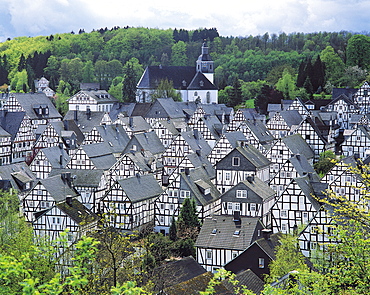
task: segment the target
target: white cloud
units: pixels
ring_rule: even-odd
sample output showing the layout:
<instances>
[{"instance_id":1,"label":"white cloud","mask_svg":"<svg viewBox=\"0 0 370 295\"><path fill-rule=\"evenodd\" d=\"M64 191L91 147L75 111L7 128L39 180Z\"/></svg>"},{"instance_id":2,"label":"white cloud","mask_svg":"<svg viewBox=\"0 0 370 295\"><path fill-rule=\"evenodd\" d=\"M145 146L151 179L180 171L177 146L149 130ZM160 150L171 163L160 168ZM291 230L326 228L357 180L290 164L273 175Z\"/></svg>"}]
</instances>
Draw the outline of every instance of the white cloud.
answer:
<instances>
[{"instance_id":1,"label":"white cloud","mask_svg":"<svg viewBox=\"0 0 370 295\"><path fill-rule=\"evenodd\" d=\"M181 1L159 0L155 1L89 0L1 0L2 10L0 14L0 40L8 34L12 37L26 35L45 35L73 31L78 31L81 27L88 31L102 27L125 26L140 26L165 29L172 28L196 29L202 27L216 27L222 36L244 36L268 33L291 32L339 31L344 30L360 32L367 29L370 21L367 14L370 9L370 1L366 0L278 0L266 0L254 1L236 0L222 1L222 3L195 0ZM5 19L2 15L8 15Z\"/></svg>"}]
</instances>

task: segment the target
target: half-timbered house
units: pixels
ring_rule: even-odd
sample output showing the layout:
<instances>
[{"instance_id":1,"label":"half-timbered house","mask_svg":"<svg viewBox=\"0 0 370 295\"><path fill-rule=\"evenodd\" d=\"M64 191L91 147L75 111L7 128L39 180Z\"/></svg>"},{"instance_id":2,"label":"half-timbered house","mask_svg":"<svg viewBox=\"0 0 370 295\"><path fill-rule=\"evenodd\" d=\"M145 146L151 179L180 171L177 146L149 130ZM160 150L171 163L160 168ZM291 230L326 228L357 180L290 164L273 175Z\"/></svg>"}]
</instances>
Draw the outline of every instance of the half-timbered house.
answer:
<instances>
[{"instance_id":1,"label":"half-timbered house","mask_svg":"<svg viewBox=\"0 0 370 295\"><path fill-rule=\"evenodd\" d=\"M80 90L80 91L68 99L68 107L69 111L75 111L73 110L83 111L100 112L104 112L108 113L112 108L114 103L119 101L105 90Z\"/></svg>"},{"instance_id":2,"label":"half-timbered house","mask_svg":"<svg viewBox=\"0 0 370 295\"><path fill-rule=\"evenodd\" d=\"M370 135L368 127L362 125L358 125L356 129L352 131L349 136L346 136L340 147L343 156L348 157L354 155L361 159L365 159L370 153L369 147L370 145Z\"/></svg>"},{"instance_id":3,"label":"half-timbered house","mask_svg":"<svg viewBox=\"0 0 370 295\"><path fill-rule=\"evenodd\" d=\"M197 262L208 271L216 272L217 270L236 257L256 240L263 227L258 217L237 217L225 215L219 215L204 219L202 227L195 244L197 255Z\"/></svg>"},{"instance_id":4,"label":"half-timbered house","mask_svg":"<svg viewBox=\"0 0 370 295\"><path fill-rule=\"evenodd\" d=\"M211 148L213 148L220 138L221 136L225 131L225 125L222 124L216 116L212 116L206 115L205 116L201 118L193 125L193 129L194 129L198 130L203 137L207 142Z\"/></svg>"},{"instance_id":5,"label":"half-timbered house","mask_svg":"<svg viewBox=\"0 0 370 295\"><path fill-rule=\"evenodd\" d=\"M0 166L5 165L7 165L11 163L12 155L12 143L11 139L12 137L10 133L8 132L0 125Z\"/></svg>"},{"instance_id":6,"label":"half-timbered house","mask_svg":"<svg viewBox=\"0 0 370 295\"><path fill-rule=\"evenodd\" d=\"M108 214L110 222L114 227L124 230L132 231L133 230L141 230L145 225L154 224L154 213L155 215L154 205L155 201L163 191L154 177L150 175L138 175L133 177L117 180L108 190L104 197L100 200L99 204L101 212Z\"/></svg>"},{"instance_id":7,"label":"half-timbered house","mask_svg":"<svg viewBox=\"0 0 370 295\"><path fill-rule=\"evenodd\" d=\"M18 196L21 201L23 197L33 187L36 181L36 177L32 172L29 167L25 162L18 163L0 166L0 188L3 190L13 190L17 191Z\"/></svg>"},{"instance_id":8,"label":"half-timbered house","mask_svg":"<svg viewBox=\"0 0 370 295\"><path fill-rule=\"evenodd\" d=\"M349 99L346 95L342 94L341 95L335 98L329 102L329 104L324 108L329 111L333 111L337 113L337 123L339 124L339 128L342 129L350 129L350 125L349 122L353 115L358 114L360 110L358 106L350 99Z\"/></svg>"},{"instance_id":9,"label":"half-timbered house","mask_svg":"<svg viewBox=\"0 0 370 295\"><path fill-rule=\"evenodd\" d=\"M269 167L271 163L264 155L251 145L246 145L241 147L237 147L233 150L215 165L216 169L216 174L215 183L220 192L223 193L240 182L246 180L248 176L255 176L259 178L263 181L268 181L269 177Z\"/></svg>"},{"instance_id":10,"label":"half-timbered house","mask_svg":"<svg viewBox=\"0 0 370 295\"><path fill-rule=\"evenodd\" d=\"M221 215L234 215L235 212L241 216L261 217L268 213L270 209L275 202L276 192L267 184L258 178L250 175L246 180L242 181L221 195Z\"/></svg>"},{"instance_id":11,"label":"half-timbered house","mask_svg":"<svg viewBox=\"0 0 370 295\"><path fill-rule=\"evenodd\" d=\"M306 224L316 213L320 209L321 205L318 200L324 196L324 192L327 188L327 184L321 183L319 177L314 173L309 173L302 177L294 178L277 200L271 209L271 220L265 220L264 222L266 226L272 228L273 232L275 233L280 231L284 233L294 232L301 224Z\"/></svg>"},{"instance_id":12,"label":"half-timbered house","mask_svg":"<svg viewBox=\"0 0 370 295\"><path fill-rule=\"evenodd\" d=\"M236 111L230 122L227 127L227 132L229 132L239 130L239 127L243 122L248 121L252 121L257 120L262 121L265 125L266 121L266 120L264 115L260 115L256 110L257 109L246 108L248 109L244 108L237 111Z\"/></svg>"},{"instance_id":13,"label":"half-timbered house","mask_svg":"<svg viewBox=\"0 0 370 295\"><path fill-rule=\"evenodd\" d=\"M67 152L63 148L62 144L59 146L54 146L40 150L33 160L30 164L31 171L35 174L38 179L44 179L48 177L52 169L61 169L65 168L67 164L70 160L70 157Z\"/></svg>"},{"instance_id":14,"label":"half-timbered house","mask_svg":"<svg viewBox=\"0 0 370 295\"><path fill-rule=\"evenodd\" d=\"M152 126L141 116L135 116L127 117L119 115L118 119L113 123L122 125L129 137L131 138L133 134L147 132L151 132L152 130Z\"/></svg>"},{"instance_id":15,"label":"half-timbered house","mask_svg":"<svg viewBox=\"0 0 370 295\"><path fill-rule=\"evenodd\" d=\"M232 132L226 132L222 135L213 148L211 152L207 157L210 162L214 165L229 153L230 151L238 146L242 146L243 144L247 143L247 141L244 135L241 131L234 131Z\"/></svg>"},{"instance_id":16,"label":"half-timbered house","mask_svg":"<svg viewBox=\"0 0 370 295\"><path fill-rule=\"evenodd\" d=\"M270 169L269 174L270 172L270 180L279 172L281 168L292 155L298 154L302 155L307 159L309 163L313 164L314 154L312 149L302 137L300 134L295 134L281 138L276 141L270 150L265 156L271 161Z\"/></svg>"},{"instance_id":17,"label":"half-timbered house","mask_svg":"<svg viewBox=\"0 0 370 295\"><path fill-rule=\"evenodd\" d=\"M168 119L170 120L164 120L158 121L152 124L153 130L154 130L161 141L164 147L167 148L180 133L183 132L187 131L188 127L188 125L183 121L174 120Z\"/></svg>"},{"instance_id":18,"label":"half-timbered house","mask_svg":"<svg viewBox=\"0 0 370 295\"><path fill-rule=\"evenodd\" d=\"M368 83L368 82L365 81L361 87L353 94L352 98L355 105L359 108L360 112L360 113L364 114L369 113L370 109L370 95L369 91L370 87Z\"/></svg>"},{"instance_id":19,"label":"half-timbered house","mask_svg":"<svg viewBox=\"0 0 370 295\"><path fill-rule=\"evenodd\" d=\"M232 120L234 115L234 111L232 107L228 107L223 104L196 104L196 108L192 113L184 109L184 112L190 116L188 117L187 115L187 122L189 126L191 126L195 124L198 120L206 115L212 116L214 115L218 117L222 124L228 124Z\"/></svg>"},{"instance_id":20,"label":"half-timbered house","mask_svg":"<svg viewBox=\"0 0 370 295\"><path fill-rule=\"evenodd\" d=\"M296 129L301 123L303 119L299 112L296 110L288 110L290 111L286 111L276 112L274 116L267 122L266 126L270 131L272 135L276 138L279 138L296 133Z\"/></svg>"},{"instance_id":21,"label":"half-timbered house","mask_svg":"<svg viewBox=\"0 0 370 295\"><path fill-rule=\"evenodd\" d=\"M58 203L63 202L68 198L77 198L78 192L71 186L72 180L72 175L68 173L57 175L45 179L41 179L36 182L34 186L24 197L21 201L23 213L25 214L27 221L32 222L36 220L39 214L41 214L46 210L48 210Z\"/></svg>"}]
</instances>

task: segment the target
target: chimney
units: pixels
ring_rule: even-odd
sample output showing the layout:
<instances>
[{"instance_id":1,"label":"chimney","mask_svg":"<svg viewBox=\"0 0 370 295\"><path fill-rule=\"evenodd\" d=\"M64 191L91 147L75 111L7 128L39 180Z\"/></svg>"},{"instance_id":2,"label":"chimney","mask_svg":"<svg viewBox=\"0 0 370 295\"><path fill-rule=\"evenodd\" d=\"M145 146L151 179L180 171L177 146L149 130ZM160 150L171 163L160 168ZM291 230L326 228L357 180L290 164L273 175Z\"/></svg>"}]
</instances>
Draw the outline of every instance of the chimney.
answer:
<instances>
[{"instance_id":1,"label":"chimney","mask_svg":"<svg viewBox=\"0 0 370 295\"><path fill-rule=\"evenodd\" d=\"M66 198L66 204L71 207L72 207L72 198L69 194Z\"/></svg>"},{"instance_id":2,"label":"chimney","mask_svg":"<svg viewBox=\"0 0 370 295\"><path fill-rule=\"evenodd\" d=\"M185 175L189 176L188 175L190 174L190 170L189 167L187 167L184 169Z\"/></svg>"},{"instance_id":3,"label":"chimney","mask_svg":"<svg viewBox=\"0 0 370 295\"><path fill-rule=\"evenodd\" d=\"M199 133L197 129L195 129L194 128L193 133L195 139L199 139Z\"/></svg>"},{"instance_id":4,"label":"chimney","mask_svg":"<svg viewBox=\"0 0 370 295\"><path fill-rule=\"evenodd\" d=\"M233 214L233 221L236 222L241 222L240 215L240 211L234 211Z\"/></svg>"},{"instance_id":5,"label":"chimney","mask_svg":"<svg viewBox=\"0 0 370 295\"><path fill-rule=\"evenodd\" d=\"M91 112L90 108L87 108L86 112L87 120L91 120Z\"/></svg>"},{"instance_id":6,"label":"chimney","mask_svg":"<svg viewBox=\"0 0 370 295\"><path fill-rule=\"evenodd\" d=\"M296 157L299 162L301 159L300 154L296 154Z\"/></svg>"},{"instance_id":7,"label":"chimney","mask_svg":"<svg viewBox=\"0 0 370 295\"><path fill-rule=\"evenodd\" d=\"M262 231L262 235L265 240L270 240L270 238L272 231L271 229L263 229Z\"/></svg>"},{"instance_id":8,"label":"chimney","mask_svg":"<svg viewBox=\"0 0 370 295\"><path fill-rule=\"evenodd\" d=\"M74 110L74 119L77 123L78 119L78 111L76 110Z\"/></svg>"}]
</instances>

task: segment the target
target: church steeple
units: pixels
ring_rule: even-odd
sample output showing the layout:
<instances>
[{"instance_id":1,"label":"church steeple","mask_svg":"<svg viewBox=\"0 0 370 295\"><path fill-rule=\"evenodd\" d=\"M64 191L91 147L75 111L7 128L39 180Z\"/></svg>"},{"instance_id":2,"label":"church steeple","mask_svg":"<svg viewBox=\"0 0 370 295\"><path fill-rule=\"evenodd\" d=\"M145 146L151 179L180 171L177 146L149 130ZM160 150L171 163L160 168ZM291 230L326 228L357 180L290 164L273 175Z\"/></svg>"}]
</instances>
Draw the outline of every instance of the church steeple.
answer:
<instances>
[{"instance_id":1,"label":"church steeple","mask_svg":"<svg viewBox=\"0 0 370 295\"><path fill-rule=\"evenodd\" d=\"M210 55L209 54L209 49L207 46L205 41L202 45L202 50L201 54L198 58L196 64L196 68L197 72L201 72L202 73L213 83L214 63L211 59Z\"/></svg>"}]
</instances>

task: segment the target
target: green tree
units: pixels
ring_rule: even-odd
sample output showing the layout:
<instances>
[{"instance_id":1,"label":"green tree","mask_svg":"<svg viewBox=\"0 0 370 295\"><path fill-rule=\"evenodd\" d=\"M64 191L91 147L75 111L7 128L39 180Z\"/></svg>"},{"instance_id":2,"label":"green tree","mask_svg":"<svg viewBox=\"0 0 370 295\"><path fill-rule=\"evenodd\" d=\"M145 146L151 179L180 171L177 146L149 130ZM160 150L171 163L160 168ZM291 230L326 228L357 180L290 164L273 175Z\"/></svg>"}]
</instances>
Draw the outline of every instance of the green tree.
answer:
<instances>
[{"instance_id":1,"label":"green tree","mask_svg":"<svg viewBox=\"0 0 370 295\"><path fill-rule=\"evenodd\" d=\"M174 89L173 86L173 82L168 80L169 79L165 79L160 81L156 89L151 93L151 97L153 101L158 98L171 98L175 101L181 101L181 94Z\"/></svg>"},{"instance_id":2,"label":"green tree","mask_svg":"<svg viewBox=\"0 0 370 295\"><path fill-rule=\"evenodd\" d=\"M82 80L82 82L86 83L90 83L95 81L94 70L93 62L90 60L88 61L87 61L83 67Z\"/></svg>"},{"instance_id":3,"label":"green tree","mask_svg":"<svg viewBox=\"0 0 370 295\"><path fill-rule=\"evenodd\" d=\"M124 102L136 102L136 88L137 80L135 73L134 68L132 63L127 63L125 66L125 71L122 83L122 98Z\"/></svg>"},{"instance_id":4,"label":"green tree","mask_svg":"<svg viewBox=\"0 0 370 295\"><path fill-rule=\"evenodd\" d=\"M183 239L190 238L195 240L199 232L200 227L200 223L197 214L195 199L187 198L183 201L177 221L177 233L178 237Z\"/></svg>"},{"instance_id":5,"label":"green tree","mask_svg":"<svg viewBox=\"0 0 370 295\"><path fill-rule=\"evenodd\" d=\"M360 35L353 35L348 41L347 49L346 53L347 59L347 65L350 66L357 66L361 68L366 69L370 66L370 37L363 35L358 34Z\"/></svg>"},{"instance_id":6,"label":"green tree","mask_svg":"<svg viewBox=\"0 0 370 295\"><path fill-rule=\"evenodd\" d=\"M297 94L297 89L295 83L296 79L290 74L288 70L284 70L282 78L280 78L276 84L276 90L280 91L285 99L295 99Z\"/></svg>"},{"instance_id":7,"label":"green tree","mask_svg":"<svg viewBox=\"0 0 370 295\"><path fill-rule=\"evenodd\" d=\"M183 41L179 41L173 45L171 49L172 49L171 60L171 65L174 66L186 66L187 64L187 59L186 54L187 46L185 42Z\"/></svg>"},{"instance_id":8,"label":"green tree","mask_svg":"<svg viewBox=\"0 0 370 295\"><path fill-rule=\"evenodd\" d=\"M344 71L345 65L343 61L337 53L335 52L333 47L329 46L327 46L320 54L321 59L325 66L326 80L331 82L331 84L336 85L338 85L338 82L341 77L342 76Z\"/></svg>"},{"instance_id":9,"label":"green tree","mask_svg":"<svg viewBox=\"0 0 370 295\"><path fill-rule=\"evenodd\" d=\"M110 94L119 100L122 101L123 95L122 91L123 87L123 78L121 77L117 77L113 79L108 91Z\"/></svg>"},{"instance_id":10,"label":"green tree","mask_svg":"<svg viewBox=\"0 0 370 295\"><path fill-rule=\"evenodd\" d=\"M335 165L338 161L338 158L333 151L329 150L328 150L321 153L319 159L314 165L315 170L321 178L322 177L326 174L326 173L330 171L331 168L335 166Z\"/></svg>"},{"instance_id":11,"label":"green tree","mask_svg":"<svg viewBox=\"0 0 370 295\"><path fill-rule=\"evenodd\" d=\"M242 91L241 83L240 82L238 78L235 78L232 86L231 95L229 98L229 106L235 107L239 105L243 102Z\"/></svg>"}]
</instances>

